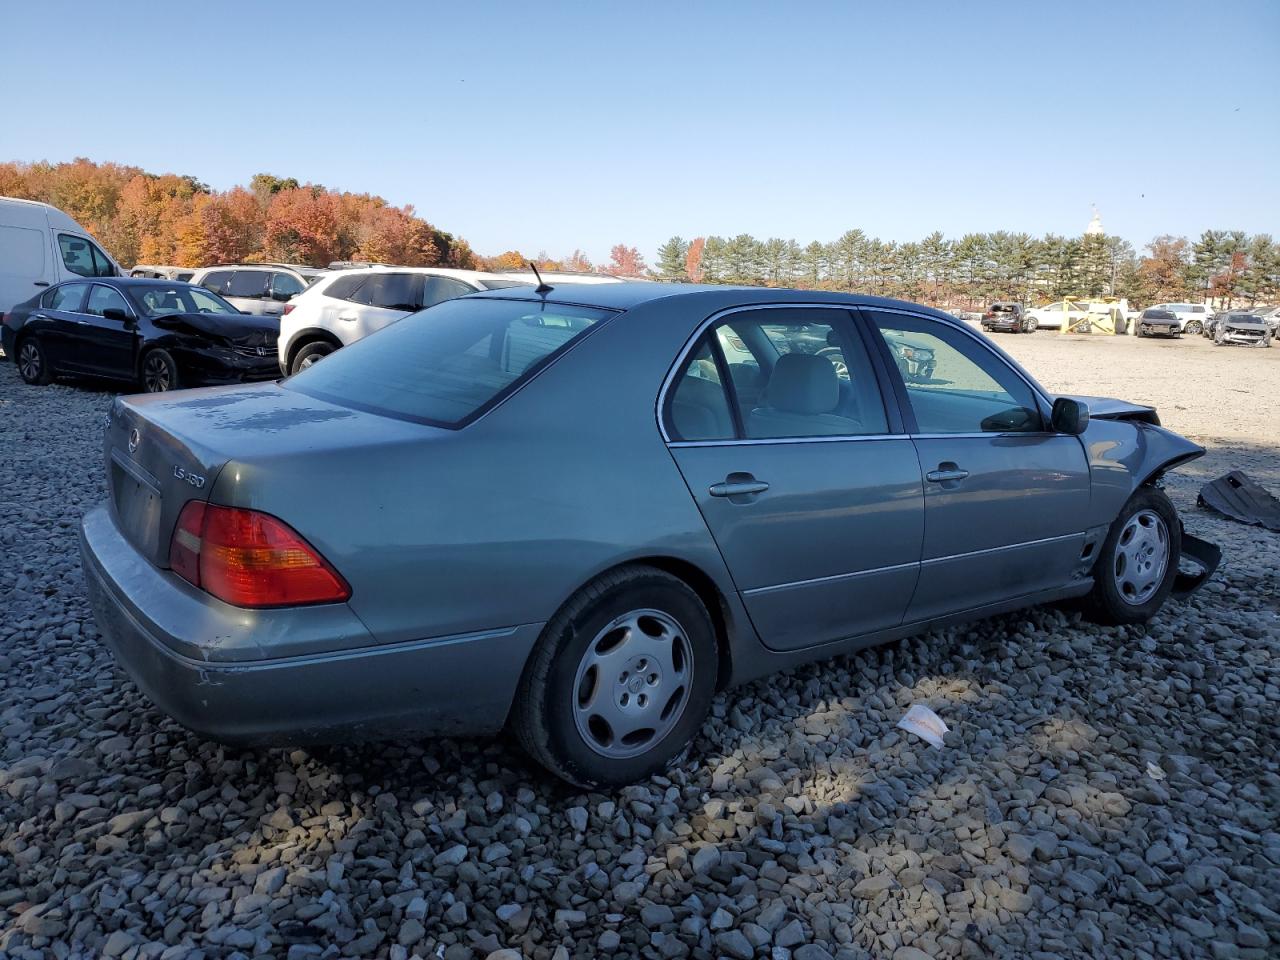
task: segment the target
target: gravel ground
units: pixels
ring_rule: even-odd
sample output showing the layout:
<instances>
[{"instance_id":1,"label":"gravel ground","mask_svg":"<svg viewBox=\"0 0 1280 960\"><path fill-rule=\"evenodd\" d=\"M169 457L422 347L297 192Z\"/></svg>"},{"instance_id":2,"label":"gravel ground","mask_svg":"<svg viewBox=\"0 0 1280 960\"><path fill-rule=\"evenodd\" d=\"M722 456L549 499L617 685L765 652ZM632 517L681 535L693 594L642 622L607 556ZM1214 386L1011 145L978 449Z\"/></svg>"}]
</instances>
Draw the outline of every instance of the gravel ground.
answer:
<instances>
[{"instance_id":1,"label":"gravel ground","mask_svg":"<svg viewBox=\"0 0 1280 960\"><path fill-rule=\"evenodd\" d=\"M1188 604L1173 604L1147 629L1100 629L1048 608L990 620L802 669L721 696L689 759L667 776L611 794L579 794L539 774L502 742L444 741L305 751L234 751L193 737L148 704L101 648L81 586L75 543L77 518L102 496L99 437L110 395L85 385L28 388L0 363L0 808L0 957L249 957L374 956L562 960L612 955L797 960L1003 956L1275 957L1280 950L1280 769L1274 724L1280 701L1277 535L1215 518L1193 505L1201 481L1238 466L1280 491L1279 416L1273 394L1280 352L1214 347L1203 341L1065 338L1044 333L999 339L1051 388L1155 402L1168 425L1210 445L1210 455L1171 478L1168 489L1193 531L1223 543L1228 558L1218 578ZM910 702L931 704L953 730L938 751L893 727Z\"/></svg>"}]
</instances>

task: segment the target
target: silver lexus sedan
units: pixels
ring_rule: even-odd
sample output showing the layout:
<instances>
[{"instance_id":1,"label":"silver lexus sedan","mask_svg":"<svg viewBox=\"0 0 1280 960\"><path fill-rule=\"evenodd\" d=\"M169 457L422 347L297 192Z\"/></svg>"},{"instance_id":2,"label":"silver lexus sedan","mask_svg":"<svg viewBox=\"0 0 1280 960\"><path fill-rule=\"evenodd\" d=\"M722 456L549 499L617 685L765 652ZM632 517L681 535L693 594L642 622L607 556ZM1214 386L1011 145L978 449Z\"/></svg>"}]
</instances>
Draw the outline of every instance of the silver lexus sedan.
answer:
<instances>
[{"instance_id":1,"label":"silver lexus sedan","mask_svg":"<svg viewBox=\"0 0 1280 960\"><path fill-rule=\"evenodd\" d=\"M1218 550L1186 534L1159 482L1163 473L1204 451L1160 426L1155 410L1114 400L1053 397L988 340L947 314L908 303L832 293L639 283L493 291L441 304L407 318L282 382L116 399L104 437L110 499L82 520L84 570L97 621L116 658L154 702L193 731L231 743L292 743L416 734L484 734L510 728L535 760L576 785L616 785L655 773L686 751L717 689L959 620L1068 599L1106 623L1141 623L1212 574ZM902 373L903 347L930 353L928 372Z\"/></svg>"}]
</instances>

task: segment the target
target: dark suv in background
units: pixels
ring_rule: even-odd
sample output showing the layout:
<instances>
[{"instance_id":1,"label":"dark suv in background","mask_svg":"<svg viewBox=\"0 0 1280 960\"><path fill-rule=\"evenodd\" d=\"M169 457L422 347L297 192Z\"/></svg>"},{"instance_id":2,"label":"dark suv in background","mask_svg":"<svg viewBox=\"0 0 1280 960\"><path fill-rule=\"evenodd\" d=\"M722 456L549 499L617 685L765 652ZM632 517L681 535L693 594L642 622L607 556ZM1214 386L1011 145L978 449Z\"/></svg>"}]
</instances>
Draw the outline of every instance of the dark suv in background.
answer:
<instances>
[{"instance_id":1,"label":"dark suv in background","mask_svg":"<svg viewBox=\"0 0 1280 960\"><path fill-rule=\"evenodd\" d=\"M1024 307L1018 302L998 301L991 304L982 316L981 323L982 329L987 332L995 332L1030 333L1035 331L1037 324L1035 320L1025 315Z\"/></svg>"}]
</instances>

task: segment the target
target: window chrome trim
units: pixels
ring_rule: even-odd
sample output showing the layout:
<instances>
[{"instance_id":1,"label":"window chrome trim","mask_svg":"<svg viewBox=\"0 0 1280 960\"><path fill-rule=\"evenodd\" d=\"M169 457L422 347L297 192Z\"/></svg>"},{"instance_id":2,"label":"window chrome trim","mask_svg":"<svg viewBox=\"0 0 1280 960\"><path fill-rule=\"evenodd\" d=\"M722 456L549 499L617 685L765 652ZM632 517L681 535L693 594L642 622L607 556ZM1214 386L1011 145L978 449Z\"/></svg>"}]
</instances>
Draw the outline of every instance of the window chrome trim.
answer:
<instances>
[{"instance_id":1,"label":"window chrome trim","mask_svg":"<svg viewBox=\"0 0 1280 960\"><path fill-rule=\"evenodd\" d=\"M1084 540L1085 531L1078 532L989 548L922 560L920 564L922 568L959 559L964 559L1005 552L1027 547L1078 539Z\"/></svg>"},{"instance_id":2,"label":"window chrome trim","mask_svg":"<svg viewBox=\"0 0 1280 960\"><path fill-rule=\"evenodd\" d=\"M669 448L691 448L711 446L752 446L782 444L809 443L823 443L861 441L909 440L908 434L860 434L858 435L829 435L806 437L722 439L686 441L668 441Z\"/></svg>"},{"instance_id":3,"label":"window chrome trim","mask_svg":"<svg viewBox=\"0 0 1280 960\"><path fill-rule=\"evenodd\" d=\"M682 369L690 351L708 329L728 316L740 313L774 309L802 310L807 309L826 309L842 311L855 323L854 315L861 307L855 303L778 302L772 303L735 305L718 311L702 321L677 352L677 357L663 381L658 395L655 413L661 437L668 446L692 446L712 444L775 442L801 442L866 439L866 435L781 438L760 440L755 439L703 441L680 441L672 439L666 428L664 413L668 394L677 376ZM884 436L902 437L906 434L893 434Z\"/></svg>"}]
</instances>

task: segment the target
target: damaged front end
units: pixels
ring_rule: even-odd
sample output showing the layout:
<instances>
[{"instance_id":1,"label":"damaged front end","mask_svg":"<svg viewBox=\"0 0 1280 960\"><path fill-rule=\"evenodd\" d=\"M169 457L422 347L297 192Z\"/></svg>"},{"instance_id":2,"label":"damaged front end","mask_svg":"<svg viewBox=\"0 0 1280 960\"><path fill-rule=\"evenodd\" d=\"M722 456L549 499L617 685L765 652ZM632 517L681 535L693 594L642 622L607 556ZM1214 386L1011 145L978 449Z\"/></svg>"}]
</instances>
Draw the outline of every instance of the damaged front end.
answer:
<instances>
[{"instance_id":1,"label":"damaged front end","mask_svg":"<svg viewBox=\"0 0 1280 960\"><path fill-rule=\"evenodd\" d=\"M1091 522L1106 530L1133 494L1143 486L1158 484L1168 472L1205 454L1203 447L1163 427L1154 407L1111 398L1078 396L1070 398L1084 403L1089 408L1089 424L1081 438L1089 461L1092 489ZM1183 561L1187 569L1179 568L1171 594L1178 599L1186 599L1209 580L1221 562L1221 548L1189 533L1180 520Z\"/></svg>"}]
</instances>

